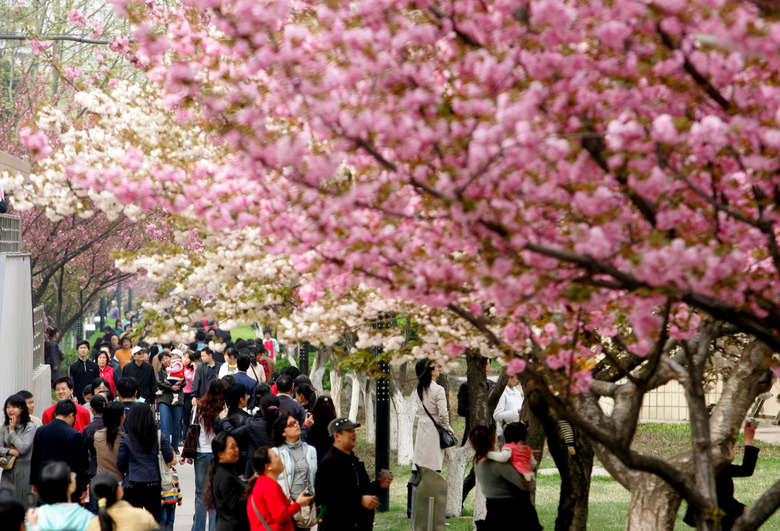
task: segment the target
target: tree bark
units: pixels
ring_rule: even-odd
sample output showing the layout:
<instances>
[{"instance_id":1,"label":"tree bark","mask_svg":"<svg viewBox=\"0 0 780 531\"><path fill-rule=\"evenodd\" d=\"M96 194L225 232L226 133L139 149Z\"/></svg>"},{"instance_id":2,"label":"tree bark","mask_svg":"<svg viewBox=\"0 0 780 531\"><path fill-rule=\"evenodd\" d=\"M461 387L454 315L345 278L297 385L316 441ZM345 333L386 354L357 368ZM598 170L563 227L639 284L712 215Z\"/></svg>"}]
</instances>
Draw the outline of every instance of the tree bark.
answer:
<instances>
[{"instance_id":1,"label":"tree bark","mask_svg":"<svg viewBox=\"0 0 780 531\"><path fill-rule=\"evenodd\" d=\"M466 351L467 367L467 383L469 406L469 420L468 425L472 428L479 425L490 426L492 418L488 408L488 401L486 367L487 359L481 355L479 351L474 349L470 349Z\"/></svg>"},{"instance_id":2,"label":"tree bark","mask_svg":"<svg viewBox=\"0 0 780 531\"><path fill-rule=\"evenodd\" d=\"M558 424L559 419L537 392L532 390L527 393L526 403L540 424L546 437L549 450L555 462L561 477L561 489L559 498L558 513L555 524L555 531L579 531L587 529L588 503L590 484L594 453L592 445L581 432L574 427L574 444L575 454L571 455L566 444L561 440ZM535 433L534 437L538 441L539 435Z\"/></svg>"}]
</instances>

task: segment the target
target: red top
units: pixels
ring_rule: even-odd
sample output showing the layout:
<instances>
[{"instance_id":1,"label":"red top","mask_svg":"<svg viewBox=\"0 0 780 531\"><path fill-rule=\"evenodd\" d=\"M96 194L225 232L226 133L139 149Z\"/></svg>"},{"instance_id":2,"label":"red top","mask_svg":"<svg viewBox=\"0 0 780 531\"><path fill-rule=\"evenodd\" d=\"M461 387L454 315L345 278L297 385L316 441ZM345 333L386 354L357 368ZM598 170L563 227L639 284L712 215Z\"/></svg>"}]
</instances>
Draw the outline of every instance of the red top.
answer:
<instances>
[{"instance_id":1,"label":"red top","mask_svg":"<svg viewBox=\"0 0 780 531\"><path fill-rule=\"evenodd\" d=\"M90 418L89 411L79 404L76 404L77 412L73 428L80 432L91 422ZM42 417L42 422L44 425L50 423L53 419L56 403L45 410Z\"/></svg>"},{"instance_id":2,"label":"red top","mask_svg":"<svg viewBox=\"0 0 780 531\"><path fill-rule=\"evenodd\" d=\"M106 365L105 369L99 370L100 377L108 381L111 392L116 398L116 394L114 378L114 371L112 366Z\"/></svg>"},{"instance_id":3,"label":"red top","mask_svg":"<svg viewBox=\"0 0 780 531\"><path fill-rule=\"evenodd\" d=\"M254 510L252 500L272 531L294 531L293 518L301 509L300 505L296 502L291 502L284 493L281 487L276 481L265 475L259 475L247 504L247 511L252 531L266 531Z\"/></svg>"}]
</instances>

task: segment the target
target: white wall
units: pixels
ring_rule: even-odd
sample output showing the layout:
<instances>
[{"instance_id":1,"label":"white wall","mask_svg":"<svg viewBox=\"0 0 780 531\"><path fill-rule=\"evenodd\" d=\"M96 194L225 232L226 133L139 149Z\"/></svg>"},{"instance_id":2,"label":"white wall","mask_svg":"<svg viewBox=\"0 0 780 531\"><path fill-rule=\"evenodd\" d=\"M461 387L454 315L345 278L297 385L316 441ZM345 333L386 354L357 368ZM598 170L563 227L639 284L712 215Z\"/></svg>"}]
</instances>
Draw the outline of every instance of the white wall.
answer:
<instances>
[{"instance_id":1,"label":"white wall","mask_svg":"<svg viewBox=\"0 0 780 531\"><path fill-rule=\"evenodd\" d=\"M22 389L33 391L33 333L30 264L30 254L14 253L12 254L0 254L0 339L0 392L0 400L4 401L6 397ZM36 396L36 401L42 405L51 401L50 392L46 403L46 396Z\"/></svg>"}]
</instances>

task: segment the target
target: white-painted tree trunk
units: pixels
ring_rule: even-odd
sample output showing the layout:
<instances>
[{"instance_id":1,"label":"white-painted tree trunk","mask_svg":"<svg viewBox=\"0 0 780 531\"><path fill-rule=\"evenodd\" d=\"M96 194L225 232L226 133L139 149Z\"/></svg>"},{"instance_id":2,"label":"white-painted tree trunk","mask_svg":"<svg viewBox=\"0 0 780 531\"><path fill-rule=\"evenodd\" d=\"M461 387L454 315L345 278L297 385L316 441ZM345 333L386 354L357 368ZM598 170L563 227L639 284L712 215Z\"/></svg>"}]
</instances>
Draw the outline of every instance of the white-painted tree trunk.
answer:
<instances>
[{"instance_id":1,"label":"white-painted tree trunk","mask_svg":"<svg viewBox=\"0 0 780 531\"><path fill-rule=\"evenodd\" d=\"M474 519L473 517L474 524L473 529L476 530L476 522L485 519L487 514L486 505L486 499L480 488L479 482L476 483L474 503L475 503L474 512Z\"/></svg>"},{"instance_id":2,"label":"white-painted tree trunk","mask_svg":"<svg viewBox=\"0 0 780 531\"><path fill-rule=\"evenodd\" d=\"M414 442L413 437L414 423L417 411L414 402L414 394L405 400L400 390L395 386L393 386L392 399L394 408L397 414L397 463L404 466L412 464L414 452Z\"/></svg>"},{"instance_id":3,"label":"white-painted tree trunk","mask_svg":"<svg viewBox=\"0 0 780 531\"><path fill-rule=\"evenodd\" d=\"M398 450L398 413L396 409L395 403L391 398L390 409L390 446L391 450Z\"/></svg>"},{"instance_id":4,"label":"white-painted tree trunk","mask_svg":"<svg viewBox=\"0 0 780 531\"><path fill-rule=\"evenodd\" d=\"M358 379L358 374L354 370L349 372L347 376L351 379L351 396L349 414L350 421L356 422L357 420L359 409L361 392L363 387Z\"/></svg>"},{"instance_id":5,"label":"white-painted tree trunk","mask_svg":"<svg viewBox=\"0 0 780 531\"><path fill-rule=\"evenodd\" d=\"M323 378L327 368L327 364L330 354L330 347L323 346L318 350L313 363L310 376L311 381L318 396L325 394L323 383Z\"/></svg>"},{"instance_id":6,"label":"white-painted tree trunk","mask_svg":"<svg viewBox=\"0 0 780 531\"><path fill-rule=\"evenodd\" d=\"M298 368L298 343L287 343L282 350L285 356L291 366Z\"/></svg>"},{"instance_id":7,"label":"white-painted tree trunk","mask_svg":"<svg viewBox=\"0 0 780 531\"><path fill-rule=\"evenodd\" d=\"M462 509L462 488L465 471L474 456L474 451L469 443L462 447L458 446L445 450L445 454L447 458L447 507L446 512L460 516Z\"/></svg>"},{"instance_id":8,"label":"white-painted tree trunk","mask_svg":"<svg viewBox=\"0 0 780 531\"><path fill-rule=\"evenodd\" d=\"M331 390L331 395L336 413L337 416L341 416L341 401L343 386L343 371L335 370L336 364L332 363L332 368L330 372Z\"/></svg>"},{"instance_id":9,"label":"white-painted tree trunk","mask_svg":"<svg viewBox=\"0 0 780 531\"><path fill-rule=\"evenodd\" d=\"M366 439L368 443L376 443L376 425L375 412L376 380L372 378L373 379L366 379L365 384L361 387L363 387L365 411Z\"/></svg>"}]
</instances>

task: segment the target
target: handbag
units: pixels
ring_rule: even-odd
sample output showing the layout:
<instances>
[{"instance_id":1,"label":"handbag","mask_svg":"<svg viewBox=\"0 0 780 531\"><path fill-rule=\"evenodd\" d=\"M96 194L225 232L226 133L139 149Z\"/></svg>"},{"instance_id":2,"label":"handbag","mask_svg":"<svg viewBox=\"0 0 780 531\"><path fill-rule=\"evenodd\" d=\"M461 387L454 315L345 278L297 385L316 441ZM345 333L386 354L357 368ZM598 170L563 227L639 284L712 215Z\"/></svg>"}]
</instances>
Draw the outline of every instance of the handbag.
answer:
<instances>
[{"instance_id":1,"label":"handbag","mask_svg":"<svg viewBox=\"0 0 780 531\"><path fill-rule=\"evenodd\" d=\"M267 531L272 531L270 527L265 520L257 508L255 502L253 498L250 493L250 498L253 509L255 513L259 519L261 523L266 530Z\"/></svg>"},{"instance_id":2,"label":"handbag","mask_svg":"<svg viewBox=\"0 0 780 531\"><path fill-rule=\"evenodd\" d=\"M172 470L167 465L161 451L161 435L158 430L158 466L161 478L161 492L166 492L174 489L174 480Z\"/></svg>"},{"instance_id":3,"label":"handbag","mask_svg":"<svg viewBox=\"0 0 780 531\"><path fill-rule=\"evenodd\" d=\"M0 458L0 469L7 470L12 469L16 459L16 455L7 455Z\"/></svg>"},{"instance_id":4,"label":"handbag","mask_svg":"<svg viewBox=\"0 0 780 531\"><path fill-rule=\"evenodd\" d=\"M194 459L198 456L197 455L198 440L200 435L200 425L195 422L197 407L197 405L193 410L191 421L186 434L184 444L181 453L181 458Z\"/></svg>"},{"instance_id":5,"label":"handbag","mask_svg":"<svg viewBox=\"0 0 780 531\"><path fill-rule=\"evenodd\" d=\"M438 432L439 438L440 448L444 449L452 447L457 444L457 440L454 435L441 426L440 424L436 422L428 411L424 404L420 401L421 404L426 413L432 421Z\"/></svg>"},{"instance_id":6,"label":"handbag","mask_svg":"<svg viewBox=\"0 0 780 531\"><path fill-rule=\"evenodd\" d=\"M310 506L305 507L301 507L300 513L302 518L294 520L297 527L304 528L312 528L318 525L319 521L317 517L317 511L316 506L313 502ZM285 466L285 470L283 471L284 479L288 494L291 494L290 486L287 475L287 470ZM281 459L282 457L282 448L278 447L278 454ZM291 501L295 502L290 495Z\"/></svg>"}]
</instances>

